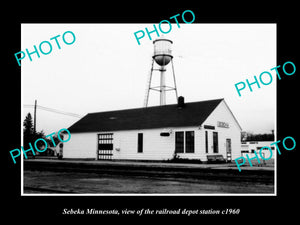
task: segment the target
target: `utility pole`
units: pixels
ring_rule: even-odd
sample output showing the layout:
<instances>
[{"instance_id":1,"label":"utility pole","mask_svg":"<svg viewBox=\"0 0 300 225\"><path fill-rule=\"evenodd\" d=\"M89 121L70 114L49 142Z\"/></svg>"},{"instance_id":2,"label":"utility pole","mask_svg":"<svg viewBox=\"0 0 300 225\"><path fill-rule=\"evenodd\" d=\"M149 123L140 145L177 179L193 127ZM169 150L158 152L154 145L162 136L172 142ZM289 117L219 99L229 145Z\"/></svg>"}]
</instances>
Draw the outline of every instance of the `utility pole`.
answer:
<instances>
[{"instance_id":1,"label":"utility pole","mask_svg":"<svg viewBox=\"0 0 300 225\"><path fill-rule=\"evenodd\" d=\"M35 100L34 113L34 135L36 132L36 110L37 104L37 100Z\"/></svg>"}]
</instances>

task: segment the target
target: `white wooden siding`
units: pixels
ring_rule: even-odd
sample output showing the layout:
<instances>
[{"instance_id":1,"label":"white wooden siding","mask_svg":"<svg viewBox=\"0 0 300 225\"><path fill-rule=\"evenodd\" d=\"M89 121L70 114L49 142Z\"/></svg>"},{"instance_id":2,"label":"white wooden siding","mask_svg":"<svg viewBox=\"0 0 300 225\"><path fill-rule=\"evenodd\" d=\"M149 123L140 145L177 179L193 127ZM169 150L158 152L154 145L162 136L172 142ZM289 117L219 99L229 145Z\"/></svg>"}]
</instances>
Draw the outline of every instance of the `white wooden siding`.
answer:
<instances>
[{"instance_id":1,"label":"white wooden siding","mask_svg":"<svg viewBox=\"0 0 300 225\"><path fill-rule=\"evenodd\" d=\"M170 135L165 137L159 134L164 130L162 129L135 130L133 131L119 131L114 133L114 137L115 141L113 157L115 159L123 159L146 160L167 160L172 158L175 151L175 131L188 130L195 130L195 128L184 128L186 129L178 128L179 129L173 128L169 128L173 131ZM143 153L137 153L137 147L138 133L143 133ZM117 148L121 150L118 151L114 150Z\"/></svg>"},{"instance_id":2,"label":"white wooden siding","mask_svg":"<svg viewBox=\"0 0 300 225\"><path fill-rule=\"evenodd\" d=\"M222 154L226 159L226 139L231 138L232 154L232 160L241 156L241 140L240 127L236 122L224 101L222 101L202 125L192 127L167 127L173 132L167 137L160 136L160 133L164 130L163 128L157 129L122 131L112 131L109 133L113 133L113 159L126 160L167 160L173 157L175 150L175 131L194 131L195 149L195 153L180 153L178 154L180 158L199 159L203 161L207 161L207 155L205 152L205 131L208 130L208 154L213 154L213 131L218 132L219 154ZM102 132L93 132L91 133L73 133L69 141L64 144L63 154L64 158L92 158L97 159L97 142L98 138L97 134ZM138 137L138 133L143 133L143 153L137 153ZM217 127L217 121L228 122L230 127L228 128ZM210 125L215 126L215 130L204 129L203 125Z\"/></svg>"},{"instance_id":3,"label":"white wooden siding","mask_svg":"<svg viewBox=\"0 0 300 225\"><path fill-rule=\"evenodd\" d=\"M213 145L213 139L212 135L213 131L218 132L219 153L217 154L222 154L226 159L226 138L231 139L232 159L233 160L236 158L241 156L241 130L239 126L224 101L222 101L211 114L206 120L203 124L202 127L203 130L207 130L209 134L209 143L208 154L215 154L212 147ZM217 121L225 122L229 124L229 128L218 127L217 125ZM210 125L215 126L215 130L203 129L203 125Z\"/></svg>"}]
</instances>

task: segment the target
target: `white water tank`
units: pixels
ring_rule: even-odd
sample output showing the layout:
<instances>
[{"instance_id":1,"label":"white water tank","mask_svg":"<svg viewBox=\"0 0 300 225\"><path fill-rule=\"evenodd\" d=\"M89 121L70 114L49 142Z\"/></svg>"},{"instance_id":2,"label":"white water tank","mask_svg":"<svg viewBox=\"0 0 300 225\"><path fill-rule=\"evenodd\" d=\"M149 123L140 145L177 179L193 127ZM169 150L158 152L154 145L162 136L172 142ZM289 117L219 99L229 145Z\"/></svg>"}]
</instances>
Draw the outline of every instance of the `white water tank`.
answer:
<instances>
[{"instance_id":1,"label":"white water tank","mask_svg":"<svg viewBox=\"0 0 300 225\"><path fill-rule=\"evenodd\" d=\"M164 66L168 64L171 60L173 56L172 57L172 52L171 47L173 42L171 40L163 38L161 38L153 41L154 47L154 53L153 57L156 63L160 65L160 66Z\"/></svg>"}]
</instances>

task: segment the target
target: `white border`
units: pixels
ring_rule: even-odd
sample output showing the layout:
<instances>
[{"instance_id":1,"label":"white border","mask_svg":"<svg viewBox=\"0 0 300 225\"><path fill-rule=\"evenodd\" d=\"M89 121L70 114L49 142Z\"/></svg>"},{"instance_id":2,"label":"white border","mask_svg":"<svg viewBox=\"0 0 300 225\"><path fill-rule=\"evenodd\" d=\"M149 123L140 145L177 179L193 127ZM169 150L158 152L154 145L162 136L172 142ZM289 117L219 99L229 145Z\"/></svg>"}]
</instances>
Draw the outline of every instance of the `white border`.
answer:
<instances>
[{"instance_id":1,"label":"white border","mask_svg":"<svg viewBox=\"0 0 300 225\"><path fill-rule=\"evenodd\" d=\"M21 196L277 196L277 150L276 153L274 160L274 167L275 165L274 172L274 193L266 194L262 194L258 193L252 194L243 193L241 194L237 193L223 194L166 194L135 194L123 194L125 193L119 194L64 194L32 194L24 193L24 181L23 177L24 171L24 162L23 151L21 154L21 188ZM22 124L23 118L23 85L22 66L21 69L21 116L20 114L21 120L21 144L23 144L23 122ZM275 141L277 141L277 79L273 79L275 80L275 119L274 117L275 123L274 131L275 137ZM277 59L278 45L278 39L277 37L278 33L277 23L266 23L269 24L275 24L276 26L276 65L278 65ZM21 27L21 36L22 34L22 25ZM235 24L233 23L224 23L227 24ZM215 22L210 24L216 24ZM256 24L255 22L251 24Z\"/></svg>"}]
</instances>

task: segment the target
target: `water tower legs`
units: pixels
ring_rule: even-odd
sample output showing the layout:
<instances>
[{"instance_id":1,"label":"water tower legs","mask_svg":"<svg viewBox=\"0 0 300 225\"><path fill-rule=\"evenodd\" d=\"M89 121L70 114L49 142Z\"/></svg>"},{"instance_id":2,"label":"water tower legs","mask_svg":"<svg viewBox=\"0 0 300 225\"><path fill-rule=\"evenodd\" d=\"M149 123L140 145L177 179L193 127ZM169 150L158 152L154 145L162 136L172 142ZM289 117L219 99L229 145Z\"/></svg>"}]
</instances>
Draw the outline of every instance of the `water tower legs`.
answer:
<instances>
[{"instance_id":1,"label":"water tower legs","mask_svg":"<svg viewBox=\"0 0 300 225\"><path fill-rule=\"evenodd\" d=\"M148 105L149 96L151 87L151 83L153 71L154 61L153 57L152 59L151 69L150 71L147 82L147 87L145 96L144 101L144 107L147 107Z\"/></svg>"},{"instance_id":2,"label":"water tower legs","mask_svg":"<svg viewBox=\"0 0 300 225\"><path fill-rule=\"evenodd\" d=\"M165 71L166 71L164 66L160 66L162 67L158 70L161 72L160 77L160 105L166 105L166 91L165 76Z\"/></svg>"},{"instance_id":3,"label":"water tower legs","mask_svg":"<svg viewBox=\"0 0 300 225\"><path fill-rule=\"evenodd\" d=\"M176 101L178 101L177 84L176 86L175 72L173 63L173 59L171 59L172 69L173 74L172 72L173 75L174 89L176 96Z\"/></svg>"},{"instance_id":4,"label":"water tower legs","mask_svg":"<svg viewBox=\"0 0 300 225\"><path fill-rule=\"evenodd\" d=\"M160 92L160 105L166 105L166 92L169 91L175 91L176 99L177 102L178 96L176 83L174 67L172 58L171 60L172 68L173 81L174 87L166 86L166 82L165 78L166 74L165 75L166 70L165 66L160 66L159 69L154 69L154 59L152 59L152 63L150 72L148 77L146 93L145 92L144 107L147 107L148 105L150 90L152 90ZM160 71L160 85L158 86L152 87L151 85L153 73L154 70Z\"/></svg>"}]
</instances>

